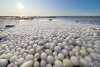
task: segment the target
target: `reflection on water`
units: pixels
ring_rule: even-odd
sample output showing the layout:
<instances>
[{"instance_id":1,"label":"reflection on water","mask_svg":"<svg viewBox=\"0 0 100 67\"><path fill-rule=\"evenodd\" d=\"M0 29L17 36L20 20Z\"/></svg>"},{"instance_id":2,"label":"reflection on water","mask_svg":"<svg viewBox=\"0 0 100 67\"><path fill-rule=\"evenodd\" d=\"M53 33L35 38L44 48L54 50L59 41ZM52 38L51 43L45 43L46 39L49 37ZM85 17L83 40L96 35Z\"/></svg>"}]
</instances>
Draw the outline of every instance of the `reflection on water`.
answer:
<instances>
[{"instance_id":1,"label":"reflection on water","mask_svg":"<svg viewBox=\"0 0 100 67\"><path fill-rule=\"evenodd\" d=\"M77 20L79 24L80 23L91 24L100 25L100 18L97 17L95 18L96 17L92 18L90 16L90 19L85 17L81 18L53 18L53 21L58 22L77 22ZM42 18L44 19L39 19L41 20L48 21L50 19L48 18Z\"/></svg>"}]
</instances>

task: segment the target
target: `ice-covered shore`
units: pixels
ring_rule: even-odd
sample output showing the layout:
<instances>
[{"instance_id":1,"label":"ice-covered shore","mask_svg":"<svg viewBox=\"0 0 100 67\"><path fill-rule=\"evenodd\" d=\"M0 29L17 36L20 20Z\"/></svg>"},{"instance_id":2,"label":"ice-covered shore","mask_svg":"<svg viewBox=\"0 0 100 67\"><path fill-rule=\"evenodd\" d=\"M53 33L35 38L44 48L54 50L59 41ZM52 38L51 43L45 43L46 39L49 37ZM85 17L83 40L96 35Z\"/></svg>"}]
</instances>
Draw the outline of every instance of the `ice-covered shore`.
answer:
<instances>
[{"instance_id":1,"label":"ice-covered shore","mask_svg":"<svg viewBox=\"0 0 100 67\"><path fill-rule=\"evenodd\" d=\"M85 24L69 22L58 22L52 21L34 20L21 20L17 22L16 22L15 26L11 28L4 28L3 32L2 37L5 36L4 37L0 42L0 67L40 67L71 67L75 66L90 67L100 67L100 26L98 25L89 24ZM6 23L3 24L6 25Z\"/></svg>"}]
</instances>

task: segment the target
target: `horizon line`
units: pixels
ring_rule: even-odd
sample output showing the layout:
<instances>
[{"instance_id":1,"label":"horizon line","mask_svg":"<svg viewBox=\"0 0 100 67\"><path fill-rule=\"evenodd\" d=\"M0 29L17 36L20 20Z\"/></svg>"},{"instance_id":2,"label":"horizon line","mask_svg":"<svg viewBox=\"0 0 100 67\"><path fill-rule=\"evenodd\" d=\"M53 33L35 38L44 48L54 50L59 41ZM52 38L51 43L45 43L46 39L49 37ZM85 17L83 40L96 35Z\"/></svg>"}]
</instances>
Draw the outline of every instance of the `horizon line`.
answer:
<instances>
[{"instance_id":1,"label":"horizon line","mask_svg":"<svg viewBox=\"0 0 100 67\"><path fill-rule=\"evenodd\" d=\"M6 17L12 17L10 16L6 15L8 16L3 16ZM13 18L15 16L14 14ZM4 17L2 16L0 16L0 17ZM51 17L53 17L52 15ZM33 16L34 16L34 15L33 14ZM60 15L59 14L59 16L60 16ZM63 15L62 14L62 16L63 16ZM66 16L67 18L67 15ZM22 15L22 17L23 17L23 16ZM39 17L39 16L38 15L38 17ZM40 15L40 17L41 17L41 16ZM49 15L49 17L50 17L50 16ZM56 16L55 15L55 17L56 17Z\"/></svg>"}]
</instances>

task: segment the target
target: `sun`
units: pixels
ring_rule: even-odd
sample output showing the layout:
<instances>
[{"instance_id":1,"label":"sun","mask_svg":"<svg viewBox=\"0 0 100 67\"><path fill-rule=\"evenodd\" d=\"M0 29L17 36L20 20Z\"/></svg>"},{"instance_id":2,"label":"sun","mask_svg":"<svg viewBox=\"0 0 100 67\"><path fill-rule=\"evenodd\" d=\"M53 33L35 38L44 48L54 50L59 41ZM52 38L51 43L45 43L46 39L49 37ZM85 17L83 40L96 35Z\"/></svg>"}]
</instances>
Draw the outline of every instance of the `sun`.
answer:
<instances>
[{"instance_id":1,"label":"sun","mask_svg":"<svg viewBox=\"0 0 100 67\"><path fill-rule=\"evenodd\" d=\"M23 8L23 4L19 3L18 5L17 3L18 8Z\"/></svg>"}]
</instances>

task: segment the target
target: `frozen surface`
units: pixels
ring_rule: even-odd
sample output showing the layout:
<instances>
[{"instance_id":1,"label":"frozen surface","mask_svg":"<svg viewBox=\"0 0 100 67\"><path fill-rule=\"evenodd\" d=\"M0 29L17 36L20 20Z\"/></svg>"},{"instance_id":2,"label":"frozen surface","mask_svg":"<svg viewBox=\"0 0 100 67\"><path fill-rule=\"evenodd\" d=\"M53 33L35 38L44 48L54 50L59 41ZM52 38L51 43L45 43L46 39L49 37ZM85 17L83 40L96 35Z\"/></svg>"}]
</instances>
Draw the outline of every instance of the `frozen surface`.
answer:
<instances>
[{"instance_id":1,"label":"frozen surface","mask_svg":"<svg viewBox=\"0 0 100 67\"><path fill-rule=\"evenodd\" d=\"M0 60L2 59L4 64L6 64L6 66L11 66L9 65L20 67L31 66L29 67L38 66L42 67L51 66L55 66L57 67L58 64L62 67L76 66L91 67L89 66L93 67L95 66L100 67L100 25L99 25L88 23L87 24L78 22L79 23L70 20L66 21L61 19L53 19L53 21L48 21L48 19L41 19L37 20L13 20L1 21L5 23L0 23L2 24L2 28L3 30L0 35L0 37L4 38L1 40L0 41ZM6 25L9 24L15 25L14 27L10 28L5 28L5 24ZM3 67L2 61L0 61L0 65L1 63ZM10 61L9 63L7 62ZM51 60L52 59L54 60ZM67 62L69 63L66 63Z\"/></svg>"}]
</instances>

